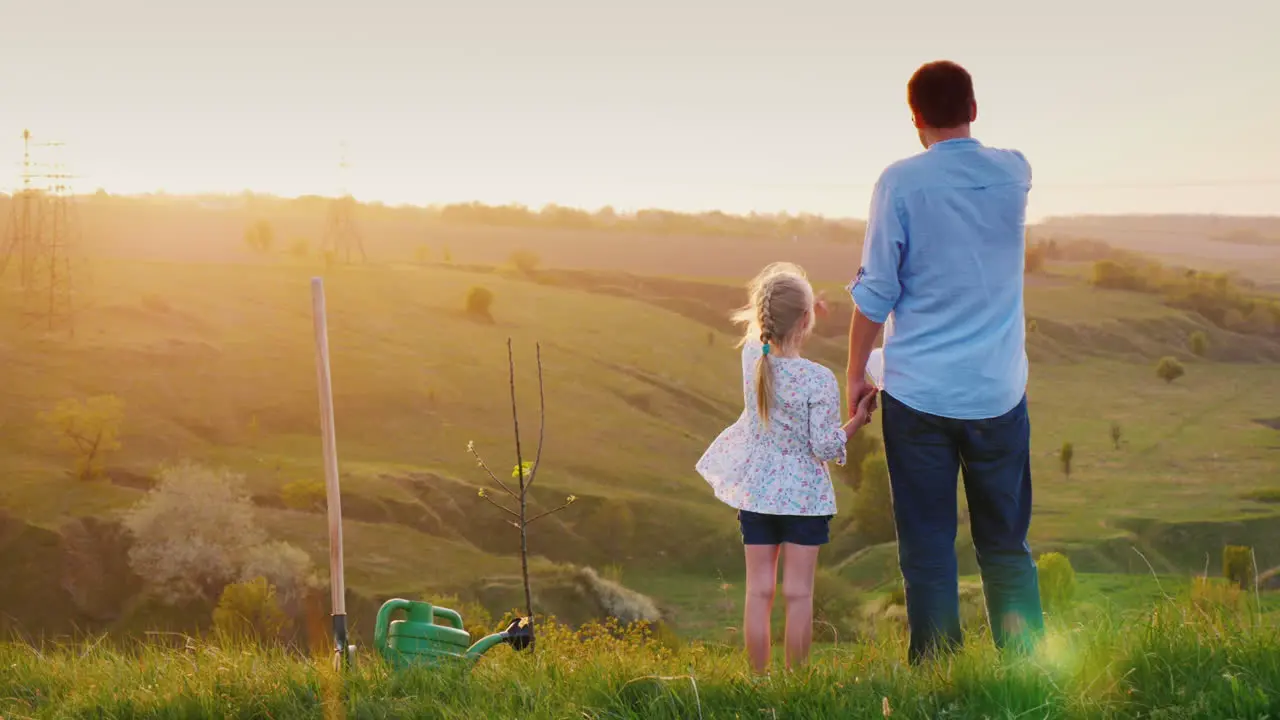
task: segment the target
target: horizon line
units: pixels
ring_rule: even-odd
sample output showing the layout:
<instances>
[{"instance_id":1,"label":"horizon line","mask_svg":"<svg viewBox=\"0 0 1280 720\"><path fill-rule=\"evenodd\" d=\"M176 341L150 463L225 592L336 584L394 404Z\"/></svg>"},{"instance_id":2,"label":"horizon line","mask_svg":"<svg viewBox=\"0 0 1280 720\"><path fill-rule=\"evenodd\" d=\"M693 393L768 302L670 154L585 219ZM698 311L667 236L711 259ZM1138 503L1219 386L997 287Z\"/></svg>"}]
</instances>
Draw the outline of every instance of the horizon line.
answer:
<instances>
[{"instance_id":1,"label":"horizon line","mask_svg":"<svg viewBox=\"0 0 1280 720\"><path fill-rule=\"evenodd\" d=\"M155 199L160 198L184 200L261 198L283 202L292 202L314 200L335 201L345 197L354 199L358 205L403 210L432 211L454 206L477 205L492 208L521 208L533 214L550 207L579 211L592 215L611 209L619 216L633 216L640 212L655 211L696 217L718 213L729 217L746 218L754 215L765 218L813 218L835 223L855 222L865 224L867 217L827 215L819 212L778 210L772 211L731 212L715 208L693 211L651 206L623 210L612 204L592 208L551 202L536 206L514 201L500 203L477 200L423 203L406 202L394 203L373 199L359 199L350 194L345 196L314 194L287 195L253 190L232 191L210 191L177 193L160 190L145 192L113 193L101 187L91 192L72 193L69 197L73 199L92 199L100 196L125 199ZM1141 211L1119 212L1080 211L1069 213L1047 214L1034 221L1026 221L1028 227L1054 220L1077 218L1165 218L1280 219L1280 213L1229 213L1204 211L1186 212L1163 212ZM0 197L7 200L19 195L21 191L0 192ZM36 187L35 192L51 194L50 190Z\"/></svg>"}]
</instances>

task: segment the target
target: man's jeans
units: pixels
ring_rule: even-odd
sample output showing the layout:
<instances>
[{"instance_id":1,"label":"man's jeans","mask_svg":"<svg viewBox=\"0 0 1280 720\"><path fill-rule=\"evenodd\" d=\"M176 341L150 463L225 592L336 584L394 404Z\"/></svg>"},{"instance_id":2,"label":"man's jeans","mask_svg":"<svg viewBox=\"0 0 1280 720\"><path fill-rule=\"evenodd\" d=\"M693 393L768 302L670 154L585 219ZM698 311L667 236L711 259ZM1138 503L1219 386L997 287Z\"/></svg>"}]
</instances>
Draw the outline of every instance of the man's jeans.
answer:
<instances>
[{"instance_id":1,"label":"man's jeans","mask_svg":"<svg viewBox=\"0 0 1280 720\"><path fill-rule=\"evenodd\" d=\"M963 642L959 613L958 572L955 548L957 525L957 475L962 471L971 525L993 637L999 648L1027 649L1044 630L1036 567L1026 539L1031 515L1030 428L1026 397L1005 416L983 420L957 420L921 413L882 392L884 440L899 548L899 562L904 579L910 637L909 660L915 664L936 651L958 648Z\"/></svg>"}]
</instances>

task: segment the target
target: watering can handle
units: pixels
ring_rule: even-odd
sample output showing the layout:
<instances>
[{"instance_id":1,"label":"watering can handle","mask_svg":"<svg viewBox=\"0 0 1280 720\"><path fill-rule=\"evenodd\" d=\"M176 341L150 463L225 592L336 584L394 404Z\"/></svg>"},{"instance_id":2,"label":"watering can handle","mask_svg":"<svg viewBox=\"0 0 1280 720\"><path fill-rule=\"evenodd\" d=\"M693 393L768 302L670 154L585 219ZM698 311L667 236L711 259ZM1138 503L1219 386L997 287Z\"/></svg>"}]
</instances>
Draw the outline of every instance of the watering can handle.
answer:
<instances>
[{"instance_id":1,"label":"watering can handle","mask_svg":"<svg viewBox=\"0 0 1280 720\"><path fill-rule=\"evenodd\" d=\"M433 610L434 618L442 618L449 621L454 628L461 630L465 629L461 616L457 611L445 608L435 607Z\"/></svg>"},{"instance_id":2,"label":"watering can handle","mask_svg":"<svg viewBox=\"0 0 1280 720\"><path fill-rule=\"evenodd\" d=\"M385 649L388 639L388 633L391 615L398 610L408 610L412 603L407 600L397 598L389 600L379 609L374 628L374 646L379 650Z\"/></svg>"}]
</instances>

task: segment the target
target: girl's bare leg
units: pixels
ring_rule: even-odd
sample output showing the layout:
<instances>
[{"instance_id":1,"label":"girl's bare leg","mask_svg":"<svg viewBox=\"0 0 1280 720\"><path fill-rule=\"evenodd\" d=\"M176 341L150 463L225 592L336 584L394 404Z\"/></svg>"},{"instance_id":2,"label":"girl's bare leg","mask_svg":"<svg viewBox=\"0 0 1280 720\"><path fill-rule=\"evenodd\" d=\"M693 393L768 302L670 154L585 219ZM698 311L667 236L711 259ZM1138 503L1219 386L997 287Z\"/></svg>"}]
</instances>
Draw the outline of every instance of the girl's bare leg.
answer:
<instances>
[{"instance_id":1,"label":"girl's bare leg","mask_svg":"<svg viewBox=\"0 0 1280 720\"><path fill-rule=\"evenodd\" d=\"M782 548L784 565L783 594L786 605L786 626L785 630L786 668L791 669L804 665L809 657L813 628L813 590L819 546L808 546L784 544Z\"/></svg>"},{"instance_id":2,"label":"girl's bare leg","mask_svg":"<svg viewBox=\"0 0 1280 720\"><path fill-rule=\"evenodd\" d=\"M777 582L777 564L779 553L779 545L745 545L746 567L746 582L744 612L744 640L752 670L758 674L767 674L770 664L771 640L771 616Z\"/></svg>"}]
</instances>

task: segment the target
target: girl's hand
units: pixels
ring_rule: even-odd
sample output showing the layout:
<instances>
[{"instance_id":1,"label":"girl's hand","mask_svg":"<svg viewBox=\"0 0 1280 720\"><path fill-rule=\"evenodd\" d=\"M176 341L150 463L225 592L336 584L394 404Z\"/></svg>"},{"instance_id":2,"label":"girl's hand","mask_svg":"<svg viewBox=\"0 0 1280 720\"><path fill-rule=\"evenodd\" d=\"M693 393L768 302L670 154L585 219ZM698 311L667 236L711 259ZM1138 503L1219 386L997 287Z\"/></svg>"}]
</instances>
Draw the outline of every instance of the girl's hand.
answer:
<instances>
[{"instance_id":1,"label":"girl's hand","mask_svg":"<svg viewBox=\"0 0 1280 720\"><path fill-rule=\"evenodd\" d=\"M829 314L829 307L824 293L820 292L817 296L814 305L814 311L817 319L823 319Z\"/></svg>"}]
</instances>

